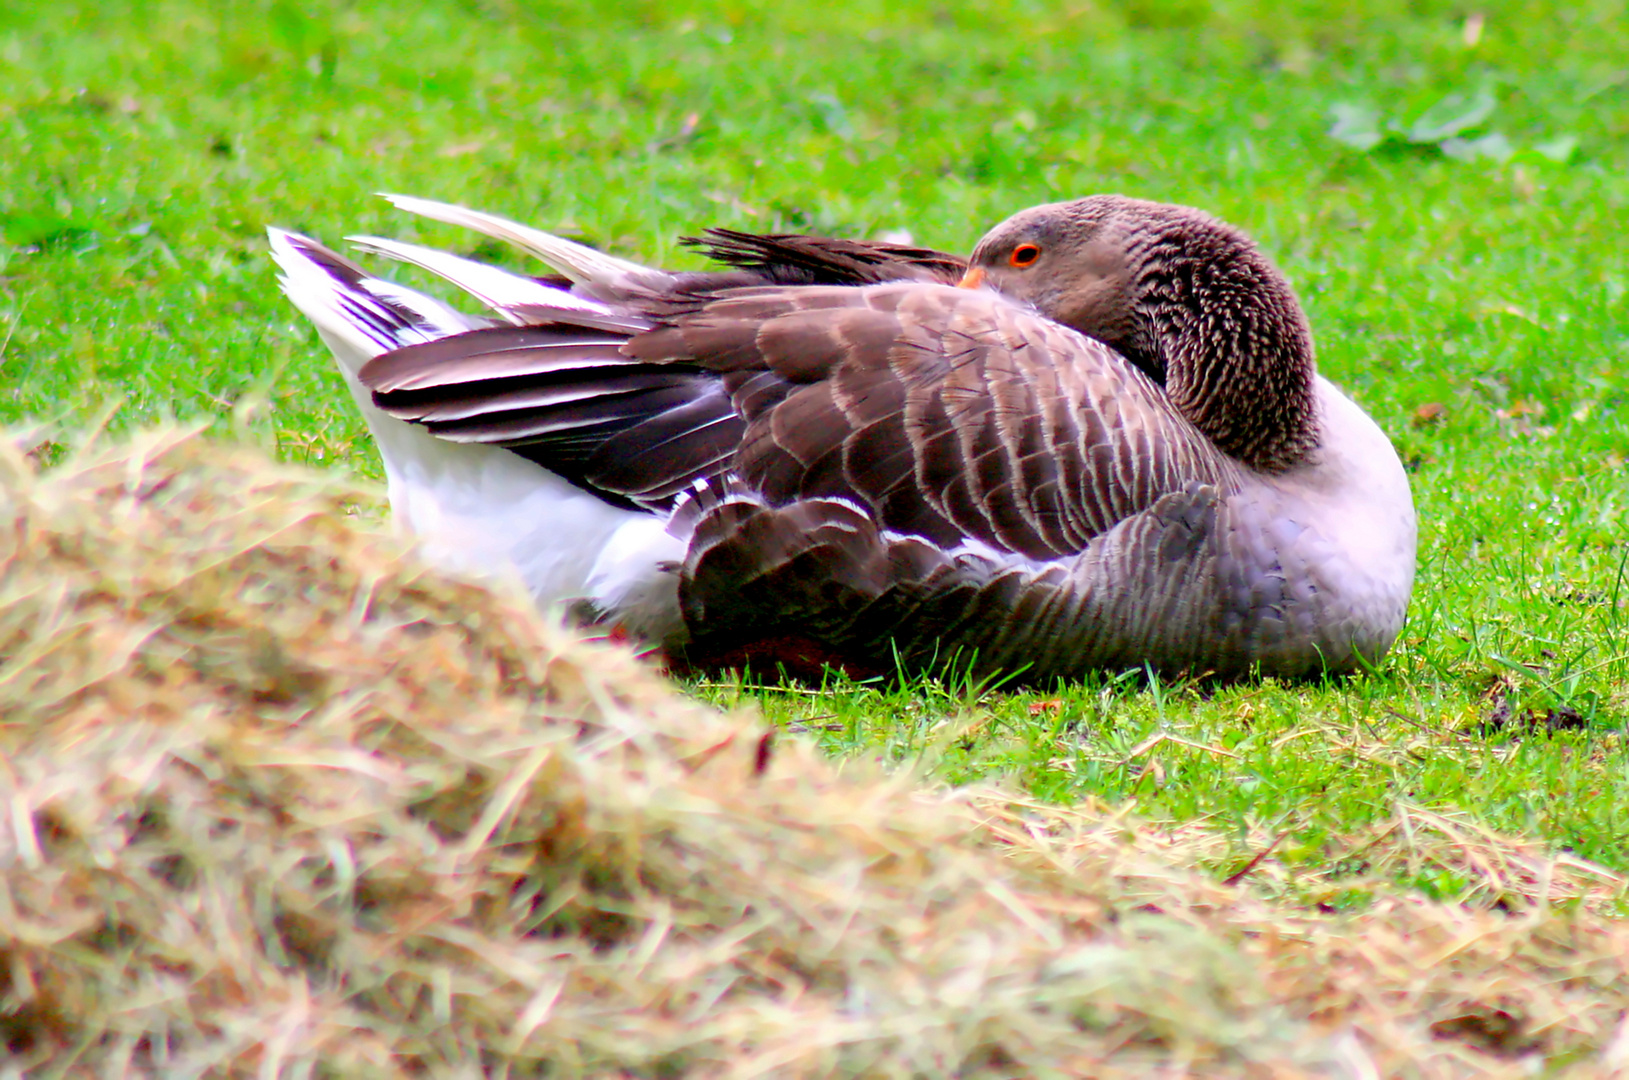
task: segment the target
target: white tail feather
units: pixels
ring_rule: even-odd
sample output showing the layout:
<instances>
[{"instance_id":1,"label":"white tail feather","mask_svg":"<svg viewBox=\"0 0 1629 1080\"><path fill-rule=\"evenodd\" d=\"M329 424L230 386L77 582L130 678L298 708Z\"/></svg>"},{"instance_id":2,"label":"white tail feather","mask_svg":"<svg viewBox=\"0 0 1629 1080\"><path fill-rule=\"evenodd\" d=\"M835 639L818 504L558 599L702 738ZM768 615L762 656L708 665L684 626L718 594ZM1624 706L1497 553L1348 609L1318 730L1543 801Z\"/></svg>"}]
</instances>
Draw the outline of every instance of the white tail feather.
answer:
<instances>
[{"instance_id":1,"label":"white tail feather","mask_svg":"<svg viewBox=\"0 0 1629 1080\"><path fill-rule=\"evenodd\" d=\"M339 280L299 247L302 243L317 249L343 266L360 274L359 268L305 237L272 227L267 231L272 256L282 271L278 281L288 298L311 320L353 380L364 363L378 354L408 345L421 343L484 325L450 309L436 299L397 284L374 278L362 278L355 284Z\"/></svg>"},{"instance_id":2,"label":"white tail feather","mask_svg":"<svg viewBox=\"0 0 1629 1080\"><path fill-rule=\"evenodd\" d=\"M392 281L379 278L368 278L362 284L370 294L413 310L424 320L425 324L437 332L432 336L448 336L489 325L487 320L473 318L451 308L437 299Z\"/></svg>"},{"instance_id":3,"label":"white tail feather","mask_svg":"<svg viewBox=\"0 0 1629 1080\"><path fill-rule=\"evenodd\" d=\"M500 217L441 202L408 196L380 193L399 209L442 222L461 226L513 244L549 265L578 284L597 284L619 289L663 289L674 281L672 274L605 254L594 249Z\"/></svg>"},{"instance_id":4,"label":"white tail feather","mask_svg":"<svg viewBox=\"0 0 1629 1080\"><path fill-rule=\"evenodd\" d=\"M534 321L515 309L533 306L603 315L613 314L603 305L501 269L423 246L371 236L352 236L347 239L359 249L422 268L443 278L472 295L516 325Z\"/></svg>"}]
</instances>

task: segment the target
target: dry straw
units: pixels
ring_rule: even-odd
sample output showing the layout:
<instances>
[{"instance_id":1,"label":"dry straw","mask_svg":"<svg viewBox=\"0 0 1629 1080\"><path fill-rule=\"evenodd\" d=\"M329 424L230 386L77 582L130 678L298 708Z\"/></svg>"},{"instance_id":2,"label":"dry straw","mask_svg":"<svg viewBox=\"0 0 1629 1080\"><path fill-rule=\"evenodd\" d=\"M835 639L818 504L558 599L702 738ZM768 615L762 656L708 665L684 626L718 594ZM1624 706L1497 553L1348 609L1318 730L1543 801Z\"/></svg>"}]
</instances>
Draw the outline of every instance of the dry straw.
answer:
<instances>
[{"instance_id":1,"label":"dry straw","mask_svg":"<svg viewBox=\"0 0 1629 1080\"><path fill-rule=\"evenodd\" d=\"M858 764L834 767L801 741L687 702L626 652L577 640L506 597L426 571L395 540L346 517L360 494L340 481L176 431L85 449L42 474L14 443L0 447L0 1036L10 1048L0 1076L595 1076L1430 1077L1620 1072L1629 1066L1629 931L1602 913L1621 888L1609 875L1410 809L1363 841L1365 860L1445 862L1478 887L1458 905L1382 891L1362 914L1325 913L1270 855L1229 884L1206 872L1238 842L1195 828L1159 830L1092 806L1061 811L986 792L927 792Z\"/></svg>"}]
</instances>

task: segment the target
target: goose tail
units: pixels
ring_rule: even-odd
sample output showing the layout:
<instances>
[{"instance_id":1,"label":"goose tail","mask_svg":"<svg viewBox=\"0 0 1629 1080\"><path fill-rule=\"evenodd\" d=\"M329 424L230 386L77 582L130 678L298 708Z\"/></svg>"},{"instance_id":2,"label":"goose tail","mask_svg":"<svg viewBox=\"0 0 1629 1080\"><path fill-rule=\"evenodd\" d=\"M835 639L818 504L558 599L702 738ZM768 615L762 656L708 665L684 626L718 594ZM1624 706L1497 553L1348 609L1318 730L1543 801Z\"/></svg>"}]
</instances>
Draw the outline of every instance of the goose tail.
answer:
<instances>
[{"instance_id":1,"label":"goose tail","mask_svg":"<svg viewBox=\"0 0 1629 1080\"><path fill-rule=\"evenodd\" d=\"M457 225L509 243L543 262L571 280L582 291L607 298L634 294L665 291L676 280L676 275L612 256L589 247L498 216L446 203L409 196L384 193L383 197L400 209L440 222Z\"/></svg>"},{"instance_id":2,"label":"goose tail","mask_svg":"<svg viewBox=\"0 0 1629 1080\"><path fill-rule=\"evenodd\" d=\"M591 610L614 614L631 633L657 641L672 636L679 628L675 576L663 568L682 558L683 546L656 515L614 507L538 465L499 446L455 444L381 410L358 376L363 366L381 354L494 325L495 319L466 315L425 294L378 277L308 237L274 227L267 232L283 291L314 325L333 354L363 413L382 458L394 520L416 537L428 558L449 569L483 577L515 575L543 607L586 602ZM414 245L369 239L364 247L437 273L488 305L504 321L519 322L530 316L588 326L619 317L608 308L536 281Z\"/></svg>"},{"instance_id":3,"label":"goose tail","mask_svg":"<svg viewBox=\"0 0 1629 1080\"><path fill-rule=\"evenodd\" d=\"M433 297L371 275L359 265L307 237L274 227L267 230L271 254L280 269L279 284L292 303L311 320L356 390L361 388L355 377L365 362L376 355L409 345L424 343L488 324L455 311Z\"/></svg>"}]
</instances>

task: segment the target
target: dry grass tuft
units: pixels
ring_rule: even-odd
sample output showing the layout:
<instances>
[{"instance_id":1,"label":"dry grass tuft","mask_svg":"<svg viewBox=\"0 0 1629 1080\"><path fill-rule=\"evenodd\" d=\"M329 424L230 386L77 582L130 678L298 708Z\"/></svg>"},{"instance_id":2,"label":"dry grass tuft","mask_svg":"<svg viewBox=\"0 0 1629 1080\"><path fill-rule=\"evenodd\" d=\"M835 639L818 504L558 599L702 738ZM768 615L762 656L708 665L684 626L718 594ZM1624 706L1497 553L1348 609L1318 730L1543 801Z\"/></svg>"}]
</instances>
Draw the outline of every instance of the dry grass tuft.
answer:
<instances>
[{"instance_id":1,"label":"dry grass tuft","mask_svg":"<svg viewBox=\"0 0 1629 1080\"><path fill-rule=\"evenodd\" d=\"M1093 806L1061 811L992 793L925 793L854 763L839 771L801 742L685 701L625 652L576 640L494 593L426 571L389 538L345 519L355 493L333 479L169 431L79 452L43 474L15 445L0 446L0 1033L12 1056L2 1075L513 1076L1529 1076L1539 1063L1601 1077L1629 1063L1629 931L1601 913L1623 888L1611 875L1412 810L1352 846L1353 866L1417 859L1478 883L1459 904L1435 904L1375 886L1366 910L1342 915L1303 897L1350 882L1295 882L1272 855L1240 868L1233 885L1205 872L1238 843L1195 827L1161 832Z\"/></svg>"}]
</instances>

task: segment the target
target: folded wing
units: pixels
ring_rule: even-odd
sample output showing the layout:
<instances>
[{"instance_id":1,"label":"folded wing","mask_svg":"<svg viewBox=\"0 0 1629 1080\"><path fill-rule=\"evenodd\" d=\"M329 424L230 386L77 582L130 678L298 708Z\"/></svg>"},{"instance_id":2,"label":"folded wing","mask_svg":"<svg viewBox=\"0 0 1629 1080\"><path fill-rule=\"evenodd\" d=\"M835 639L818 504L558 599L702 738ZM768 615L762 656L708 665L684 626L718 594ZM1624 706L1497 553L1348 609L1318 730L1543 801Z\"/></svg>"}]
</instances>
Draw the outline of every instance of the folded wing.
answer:
<instances>
[{"instance_id":1,"label":"folded wing","mask_svg":"<svg viewBox=\"0 0 1629 1080\"><path fill-rule=\"evenodd\" d=\"M1041 318L993 294L910 281L868 286L738 288L657 299L641 333L576 325L566 309L542 325L483 329L385 353L361 371L380 408L450 440L504 445L613 502L665 509L698 483L730 476L773 506L831 496L864 505L881 528L951 548L969 541L1041 561L1079 552L1096 536L1196 480L1228 486L1231 466L1170 407L1161 390L1106 346Z\"/></svg>"}]
</instances>

